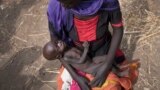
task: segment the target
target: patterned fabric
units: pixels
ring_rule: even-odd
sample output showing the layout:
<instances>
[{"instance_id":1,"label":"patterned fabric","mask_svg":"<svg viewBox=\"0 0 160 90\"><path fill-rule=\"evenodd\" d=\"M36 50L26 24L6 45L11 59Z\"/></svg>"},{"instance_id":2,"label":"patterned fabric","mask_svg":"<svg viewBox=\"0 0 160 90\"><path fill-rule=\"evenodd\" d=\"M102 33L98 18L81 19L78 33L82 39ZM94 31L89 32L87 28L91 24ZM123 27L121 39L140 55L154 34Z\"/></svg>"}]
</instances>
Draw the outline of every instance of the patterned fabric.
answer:
<instances>
[{"instance_id":1,"label":"patterned fabric","mask_svg":"<svg viewBox=\"0 0 160 90\"><path fill-rule=\"evenodd\" d=\"M74 21L78 35L79 39L79 41L83 42L86 41L91 41L96 40L96 33L98 20L98 16L96 16L88 20L82 20L75 18L74 17Z\"/></svg>"},{"instance_id":2,"label":"patterned fabric","mask_svg":"<svg viewBox=\"0 0 160 90\"><path fill-rule=\"evenodd\" d=\"M138 66L141 64L137 61L139 60L133 60L132 62L128 62L126 61L122 64L121 65L122 67L120 71L115 73L111 72L110 73L106 79L105 83L101 86L103 87L97 87L91 89L93 90L122 90L122 88L124 88L123 90L132 90L134 82L135 82L138 77ZM81 90L77 83L72 79L71 80L73 81L70 81L70 88L68 89L68 86L66 89L62 87L65 83L66 81L63 80L59 77L66 77L66 74L68 77L68 73L64 74L61 73L64 72L63 68L64 70L63 66L60 71L60 75L59 73L57 80L58 84L58 90L77 90ZM93 76L89 74L80 73L78 74L82 75L87 78L91 81L95 78ZM129 72L124 74L122 75L121 72L122 73L124 72ZM122 76L117 75L120 74L121 74Z\"/></svg>"}]
</instances>

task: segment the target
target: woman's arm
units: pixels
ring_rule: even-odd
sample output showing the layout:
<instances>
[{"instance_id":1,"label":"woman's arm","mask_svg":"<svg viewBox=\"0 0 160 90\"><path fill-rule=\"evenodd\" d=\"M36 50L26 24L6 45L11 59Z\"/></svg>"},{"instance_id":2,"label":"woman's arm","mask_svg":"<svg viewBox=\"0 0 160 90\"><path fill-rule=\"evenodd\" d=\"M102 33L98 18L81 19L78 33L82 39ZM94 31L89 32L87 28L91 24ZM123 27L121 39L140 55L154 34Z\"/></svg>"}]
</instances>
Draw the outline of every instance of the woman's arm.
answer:
<instances>
[{"instance_id":1,"label":"woman's arm","mask_svg":"<svg viewBox=\"0 0 160 90\"><path fill-rule=\"evenodd\" d=\"M116 11L108 12L109 14L109 19L111 24L113 28L113 33L111 42L109 50L107 55L104 55L105 59L104 57L104 63L100 68L97 73L96 77L91 83L91 84L93 87L96 86L101 86L104 82L106 79L106 77L109 73L111 69L114 62L115 55L116 51L119 47L122 39L123 33L123 29L122 18L121 11L119 10Z\"/></svg>"}]
</instances>

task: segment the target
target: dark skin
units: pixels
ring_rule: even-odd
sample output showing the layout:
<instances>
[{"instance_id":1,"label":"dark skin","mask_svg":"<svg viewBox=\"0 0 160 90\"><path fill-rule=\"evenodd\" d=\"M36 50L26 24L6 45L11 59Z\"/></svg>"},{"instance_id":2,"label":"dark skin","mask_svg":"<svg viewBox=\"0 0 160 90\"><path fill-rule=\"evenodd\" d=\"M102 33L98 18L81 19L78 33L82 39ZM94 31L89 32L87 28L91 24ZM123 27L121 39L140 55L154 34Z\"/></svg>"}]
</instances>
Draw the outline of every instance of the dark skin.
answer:
<instances>
[{"instance_id":1,"label":"dark skin","mask_svg":"<svg viewBox=\"0 0 160 90\"><path fill-rule=\"evenodd\" d=\"M102 63L103 62L101 66L101 68L100 66L97 71L96 68L94 71L95 77L93 81L91 81L90 85L93 87L98 87L102 86L102 85L105 81L107 75L108 75L112 68L113 62L114 64L115 53L116 51L119 47L123 34L123 28L122 26L117 28L113 27L114 31L113 29L113 34L111 42L110 48L107 54L103 56L97 57L96 56L97 60L96 58L97 62L99 58L99 61L100 59ZM63 6L67 8L71 8L75 7L79 4L80 4L81 1L85 1L83 0L59 0ZM45 56L50 59L52 58L52 55L48 55ZM50 38L52 39L56 38L54 37ZM50 54L54 54L54 53L50 51L52 53ZM52 41L54 41L53 39Z\"/></svg>"},{"instance_id":2,"label":"dark skin","mask_svg":"<svg viewBox=\"0 0 160 90\"><path fill-rule=\"evenodd\" d=\"M81 51L75 48L72 48L64 54L64 57L63 57L65 61L67 61L69 63L78 64L82 64L86 61L87 55L89 49L89 45L88 42L84 42L83 44L84 50L81 57L80 54L81 56ZM76 61L75 62L75 60L76 60Z\"/></svg>"},{"instance_id":3,"label":"dark skin","mask_svg":"<svg viewBox=\"0 0 160 90\"><path fill-rule=\"evenodd\" d=\"M106 79L106 77L112 69L112 65L115 65L113 66L117 67L114 63L114 61L115 53L119 46L122 38L123 32L123 27L119 28L115 28L113 34L112 40L111 42L111 46L107 55L99 56L98 56L94 58L93 57L93 61L96 63L100 63L101 61L101 66L100 64L93 65L91 61L90 63L89 60L85 60L87 61L87 65L85 62L86 65L84 65L91 69L88 69L89 71L87 71L89 73L95 76L94 80L90 82L90 85L93 87L97 87L98 85L98 87L102 86ZM79 67L81 67L81 68L78 68L85 72L84 69L85 68L82 68L83 65L79 64ZM77 61L77 57L76 60L74 60L70 58L72 62L75 61ZM75 67L78 67L78 65L76 66L76 64L71 64L74 65L75 65ZM98 66L100 65L100 67ZM87 67L84 67L86 68L87 68ZM89 67L93 67L91 68ZM86 70L88 70L87 69L85 69Z\"/></svg>"},{"instance_id":4,"label":"dark skin","mask_svg":"<svg viewBox=\"0 0 160 90\"><path fill-rule=\"evenodd\" d=\"M91 90L89 84L87 83L89 83L87 79L77 74L76 70L73 68L71 64L66 61L62 58L61 58L60 54L61 55L66 51L64 51L66 46L65 45L62 41L57 41L57 43L52 41L49 42L44 46L43 51L43 55L46 59L50 60L54 60L58 58L60 58L57 60L61 60L60 61L63 65L68 71L76 82L77 82L82 90Z\"/></svg>"},{"instance_id":5,"label":"dark skin","mask_svg":"<svg viewBox=\"0 0 160 90\"><path fill-rule=\"evenodd\" d=\"M53 44L52 40L51 42L49 42L44 46L43 51L43 56L48 60L52 60L57 58L61 56L59 56L60 54L60 52L62 52L59 48L61 47L57 48L58 46L54 44Z\"/></svg>"},{"instance_id":6,"label":"dark skin","mask_svg":"<svg viewBox=\"0 0 160 90\"><path fill-rule=\"evenodd\" d=\"M83 43L84 51L82 52L79 50L75 48L72 48L66 52L65 53L63 58L66 62L70 64L75 68L79 70L93 75L94 77L95 73L94 75L95 70L97 70L97 68L98 68L103 64L98 62L100 58L97 59L96 57L95 59L93 58L94 61L97 61L96 65L95 62L92 61L87 55L89 47L89 46L88 42L85 42ZM98 60L95 60L96 59Z\"/></svg>"},{"instance_id":7,"label":"dark skin","mask_svg":"<svg viewBox=\"0 0 160 90\"><path fill-rule=\"evenodd\" d=\"M65 60L63 61L69 64L75 68L87 73L93 74L93 76L95 71L94 70L102 65L103 64L99 64L98 63L102 61L99 60L100 59L104 57L99 58L95 58L94 60L96 62L94 63L95 62L91 62L93 61L88 57L87 56L88 51L89 47L88 43L84 43L83 46L84 46L84 50L83 53L81 53L81 51L75 48L72 48L66 51L66 53L65 51L62 59ZM60 58L60 54L62 54L63 53L63 49L64 49L66 45L61 41L60 40L58 44L60 45L53 45L53 43L52 42L48 42L44 47L43 52L44 57L49 60L53 60L59 58ZM80 55L82 54L82 56ZM72 70L71 72L73 72ZM95 60L96 59L97 59L97 60ZM96 63L97 63L97 64L95 64Z\"/></svg>"},{"instance_id":8,"label":"dark skin","mask_svg":"<svg viewBox=\"0 0 160 90\"><path fill-rule=\"evenodd\" d=\"M81 56L81 51L75 48L68 49L68 51L63 53L65 58L63 58L59 59L63 65L70 73L73 78L75 77L75 79L78 83L80 86L82 90L90 90L90 85L88 84L89 82L87 79L81 76L80 76L77 74L75 69L74 68L78 69L87 73L89 73L93 75L94 76L96 76L95 70L97 70L102 69L99 67L102 67L104 61L102 61L106 58L104 56L100 56L93 58L93 61L86 59L88 50L89 49L89 45L86 43L83 44L84 50L81 57L80 54ZM58 41L58 43L59 44L55 45L51 42L47 43L44 48L43 52L44 56L45 57L51 60L51 59L53 60L60 56L58 55L62 53L66 46L62 41ZM121 67L118 66L116 67L122 69L129 66L127 64L126 66L123 66ZM51 55L53 56L47 57L50 55ZM76 63L77 61L81 61L77 63ZM51 50L53 53L51 54ZM106 76L105 79L106 81ZM53 54L54 52L54 56Z\"/></svg>"},{"instance_id":9,"label":"dark skin","mask_svg":"<svg viewBox=\"0 0 160 90\"><path fill-rule=\"evenodd\" d=\"M87 53L89 48L89 44L88 42L84 42L83 44L84 50L81 54L81 51L76 48L72 48L66 52L65 53L63 57L63 59L73 66L75 68L79 70L90 74L94 76L96 75L96 71L94 71L100 69L98 68L102 66L104 61L102 61L106 58L103 56L97 56L92 59L87 56ZM117 66L116 62L115 64L114 62L112 66L117 70L118 70L122 67Z\"/></svg>"},{"instance_id":10,"label":"dark skin","mask_svg":"<svg viewBox=\"0 0 160 90\"><path fill-rule=\"evenodd\" d=\"M84 51L82 52L76 48L72 48L68 50L65 52L64 53L63 58L60 59L65 61L63 61L63 63L65 62L69 64L73 67L84 72L91 74L94 76L96 75L95 73L96 71L94 70L98 70L98 68L102 66L103 61L100 60L104 60L104 56L98 56L94 58L93 57L93 62L87 55L89 47L89 46L88 42L85 42L83 43ZM43 51L45 52L43 54L45 57L50 55L51 51L50 53L51 49L54 54L55 55L51 55L53 56L48 58L48 59L52 59L52 60L57 58L61 56L58 55L63 52L63 48L64 50L66 46L62 41L59 41L58 45L56 45L60 47L53 46L51 42L47 43L45 46ZM71 72L73 71L75 70L71 70ZM117 68L119 68L118 66Z\"/></svg>"},{"instance_id":11,"label":"dark skin","mask_svg":"<svg viewBox=\"0 0 160 90\"><path fill-rule=\"evenodd\" d=\"M49 60L54 60L58 58L61 58L59 59L60 61L63 65L69 72L74 79L74 80L78 81L77 82L80 86L82 90L90 90L90 88L89 81L85 78L77 74L75 68L80 70L84 72L92 74L93 76L95 75L95 71L93 70L97 70L97 68L101 67L102 63L101 62L100 64L98 59L101 59L96 57L97 61L95 60L97 64L94 63L90 60L86 59L88 50L89 49L89 45L86 43L83 44L84 48L84 50L81 57L80 54L81 56L81 51L75 48L68 49L65 53L63 50L65 49L66 45L62 41L58 41L57 46L56 44L52 42L48 42L44 47L43 52L44 57L48 59ZM61 54L64 53L64 57L62 59L59 54ZM80 61L77 63L75 62ZM102 58L104 57L100 57Z\"/></svg>"},{"instance_id":12,"label":"dark skin","mask_svg":"<svg viewBox=\"0 0 160 90\"><path fill-rule=\"evenodd\" d=\"M70 64L63 60L62 55L64 55L64 51L65 53L69 48L69 46L64 46L67 44L61 44L64 42L62 42L58 39L59 38L53 35L50 35L51 37L50 43L49 41L44 47L43 50L43 56L48 60L53 60L57 59L60 60L63 65L68 71L71 75L74 80L78 83L82 90L90 90L90 86L88 84L88 80L87 80L79 75L78 75L76 71ZM51 23L50 25L49 23L49 27L52 27Z\"/></svg>"}]
</instances>

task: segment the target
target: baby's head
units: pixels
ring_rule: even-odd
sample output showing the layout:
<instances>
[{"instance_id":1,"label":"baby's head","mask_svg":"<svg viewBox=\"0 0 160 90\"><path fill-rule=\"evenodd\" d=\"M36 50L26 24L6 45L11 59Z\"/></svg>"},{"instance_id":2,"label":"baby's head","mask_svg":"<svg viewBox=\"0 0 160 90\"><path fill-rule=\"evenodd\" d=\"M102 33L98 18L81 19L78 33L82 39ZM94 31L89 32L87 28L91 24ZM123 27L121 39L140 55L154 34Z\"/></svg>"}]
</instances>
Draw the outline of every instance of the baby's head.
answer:
<instances>
[{"instance_id":1,"label":"baby's head","mask_svg":"<svg viewBox=\"0 0 160 90\"><path fill-rule=\"evenodd\" d=\"M65 44L61 41L57 41L59 42L55 43L51 41L49 42L44 46L43 51L43 56L48 60L54 60L58 58L60 58L61 54L62 54L65 47Z\"/></svg>"}]
</instances>

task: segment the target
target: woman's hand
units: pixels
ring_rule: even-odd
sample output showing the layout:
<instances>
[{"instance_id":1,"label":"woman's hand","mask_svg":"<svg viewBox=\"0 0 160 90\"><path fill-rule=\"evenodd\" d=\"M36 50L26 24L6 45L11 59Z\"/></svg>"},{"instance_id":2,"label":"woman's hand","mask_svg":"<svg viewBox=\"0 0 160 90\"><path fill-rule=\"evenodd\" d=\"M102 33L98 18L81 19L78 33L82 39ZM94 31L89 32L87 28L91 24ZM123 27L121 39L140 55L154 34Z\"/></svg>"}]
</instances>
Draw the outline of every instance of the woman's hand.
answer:
<instances>
[{"instance_id":1,"label":"woman's hand","mask_svg":"<svg viewBox=\"0 0 160 90\"><path fill-rule=\"evenodd\" d=\"M95 77L90 83L91 86L94 87L101 87L104 83L107 77L110 72L112 65L113 59L106 55L104 55L103 59L105 59L103 63L102 61L103 64L96 70L95 71L93 76L95 76Z\"/></svg>"}]
</instances>

